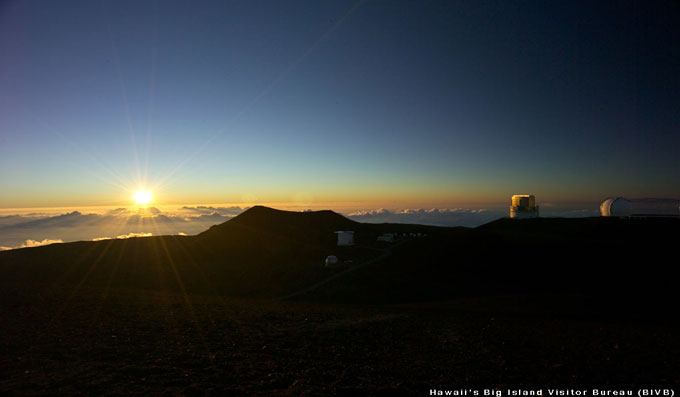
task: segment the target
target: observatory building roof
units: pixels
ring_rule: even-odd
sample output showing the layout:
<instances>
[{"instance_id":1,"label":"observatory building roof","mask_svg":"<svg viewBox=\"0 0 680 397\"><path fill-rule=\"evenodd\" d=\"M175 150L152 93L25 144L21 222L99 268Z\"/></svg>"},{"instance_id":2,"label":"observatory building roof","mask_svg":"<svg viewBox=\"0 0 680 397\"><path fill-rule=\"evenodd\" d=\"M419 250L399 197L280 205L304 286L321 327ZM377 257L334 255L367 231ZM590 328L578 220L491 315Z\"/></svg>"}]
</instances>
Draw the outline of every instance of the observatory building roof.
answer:
<instances>
[{"instance_id":1,"label":"observatory building roof","mask_svg":"<svg viewBox=\"0 0 680 397\"><path fill-rule=\"evenodd\" d=\"M621 197L611 197L604 200L600 206L600 211L602 216L680 216L680 200L674 199L642 198L644 199L628 199Z\"/></svg>"}]
</instances>

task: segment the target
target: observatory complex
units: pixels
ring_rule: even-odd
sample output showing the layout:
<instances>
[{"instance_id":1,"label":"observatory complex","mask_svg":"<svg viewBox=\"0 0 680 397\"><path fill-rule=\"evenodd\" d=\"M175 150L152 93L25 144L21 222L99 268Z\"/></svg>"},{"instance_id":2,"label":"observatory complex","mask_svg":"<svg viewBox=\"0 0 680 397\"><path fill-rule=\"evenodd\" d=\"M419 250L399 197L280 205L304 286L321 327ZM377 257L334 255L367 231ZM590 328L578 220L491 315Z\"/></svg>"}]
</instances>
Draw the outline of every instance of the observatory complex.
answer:
<instances>
[{"instance_id":1,"label":"observatory complex","mask_svg":"<svg viewBox=\"0 0 680 397\"><path fill-rule=\"evenodd\" d=\"M510 218L517 219L537 218L539 215L539 207L535 203L535 197L532 195L512 195L512 202L510 208Z\"/></svg>"}]
</instances>

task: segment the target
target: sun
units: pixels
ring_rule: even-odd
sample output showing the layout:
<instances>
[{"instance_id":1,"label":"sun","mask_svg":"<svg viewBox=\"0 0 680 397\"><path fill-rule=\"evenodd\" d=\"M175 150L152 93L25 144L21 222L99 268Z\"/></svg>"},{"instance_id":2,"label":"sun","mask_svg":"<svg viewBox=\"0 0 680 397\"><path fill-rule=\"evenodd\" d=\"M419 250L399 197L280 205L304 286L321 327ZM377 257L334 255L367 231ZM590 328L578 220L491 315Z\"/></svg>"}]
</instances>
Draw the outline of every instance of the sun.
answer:
<instances>
[{"instance_id":1,"label":"sun","mask_svg":"<svg viewBox=\"0 0 680 397\"><path fill-rule=\"evenodd\" d=\"M152 196L150 192L145 190L140 190L136 192L135 192L133 197L136 203L141 205L145 205L152 201Z\"/></svg>"}]
</instances>

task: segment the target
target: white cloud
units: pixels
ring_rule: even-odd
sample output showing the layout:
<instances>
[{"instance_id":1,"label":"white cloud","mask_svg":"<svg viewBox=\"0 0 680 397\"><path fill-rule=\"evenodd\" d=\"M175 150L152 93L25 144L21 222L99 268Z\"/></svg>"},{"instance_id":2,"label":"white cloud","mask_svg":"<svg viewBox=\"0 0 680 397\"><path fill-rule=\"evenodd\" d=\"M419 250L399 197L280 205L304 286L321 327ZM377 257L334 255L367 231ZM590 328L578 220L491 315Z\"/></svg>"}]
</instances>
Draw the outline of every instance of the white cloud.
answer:
<instances>
[{"instance_id":1,"label":"white cloud","mask_svg":"<svg viewBox=\"0 0 680 397\"><path fill-rule=\"evenodd\" d=\"M115 238L120 239L124 239L136 237L149 237L153 235L153 233L147 232L135 233L137 232L132 232L127 234L121 235L119 235ZM92 241L97 241L110 240L113 238L109 237L99 237L97 238L93 238Z\"/></svg>"},{"instance_id":2,"label":"white cloud","mask_svg":"<svg viewBox=\"0 0 680 397\"><path fill-rule=\"evenodd\" d=\"M28 216L24 215L11 215L7 216L0 216L0 228L14 225L26 222L32 219L39 219L39 217Z\"/></svg>"},{"instance_id":3,"label":"white cloud","mask_svg":"<svg viewBox=\"0 0 680 397\"><path fill-rule=\"evenodd\" d=\"M64 242L60 239L44 239L40 241L31 239L26 239L23 243L19 245L14 247L4 246L0 246L0 251L10 250L14 249L23 248L35 247L53 244L60 243Z\"/></svg>"},{"instance_id":4,"label":"white cloud","mask_svg":"<svg viewBox=\"0 0 680 397\"><path fill-rule=\"evenodd\" d=\"M578 217L593 217L600 216L599 208L589 209L563 209L541 208L540 211L541 216L550 217L565 217L569 218Z\"/></svg>"},{"instance_id":5,"label":"white cloud","mask_svg":"<svg viewBox=\"0 0 680 397\"><path fill-rule=\"evenodd\" d=\"M148 232L144 232L138 233L133 232L123 235L118 235L117 238L120 239L124 239L136 237L149 237L153 235L152 233Z\"/></svg>"},{"instance_id":6,"label":"white cloud","mask_svg":"<svg viewBox=\"0 0 680 397\"><path fill-rule=\"evenodd\" d=\"M53 244L58 243L62 243L64 242L60 239L44 239L41 241L34 240L28 239L18 248L34 247Z\"/></svg>"},{"instance_id":7,"label":"white cloud","mask_svg":"<svg viewBox=\"0 0 680 397\"><path fill-rule=\"evenodd\" d=\"M383 208L379 208L381 209L369 210L362 210L351 213L347 216L354 217L366 217L377 216L393 214L390 211Z\"/></svg>"},{"instance_id":8,"label":"white cloud","mask_svg":"<svg viewBox=\"0 0 680 397\"><path fill-rule=\"evenodd\" d=\"M214 212L210 214L202 214L192 219L199 221L210 220L220 222L220 223L227 220L233 218L230 216L224 216L220 214L218 212ZM193 218L188 218L191 219Z\"/></svg>"},{"instance_id":9,"label":"white cloud","mask_svg":"<svg viewBox=\"0 0 680 397\"><path fill-rule=\"evenodd\" d=\"M439 208L425 209L421 208L415 209L405 209L393 211L382 208L379 209L353 212L347 215L351 219L361 222L374 223L407 223L440 226L458 226L475 227L492 221L507 215L505 212L482 209L437 209Z\"/></svg>"},{"instance_id":10,"label":"white cloud","mask_svg":"<svg viewBox=\"0 0 680 397\"><path fill-rule=\"evenodd\" d=\"M189 206L184 206L179 210L188 212L209 215L215 213L225 216L233 216L238 215L243 212L251 207L244 207L242 208L238 206L224 207L200 206L191 207Z\"/></svg>"},{"instance_id":11,"label":"white cloud","mask_svg":"<svg viewBox=\"0 0 680 397\"><path fill-rule=\"evenodd\" d=\"M116 216L126 215L130 214L130 211L126 208L115 208L117 209L110 210L106 212L106 214Z\"/></svg>"}]
</instances>

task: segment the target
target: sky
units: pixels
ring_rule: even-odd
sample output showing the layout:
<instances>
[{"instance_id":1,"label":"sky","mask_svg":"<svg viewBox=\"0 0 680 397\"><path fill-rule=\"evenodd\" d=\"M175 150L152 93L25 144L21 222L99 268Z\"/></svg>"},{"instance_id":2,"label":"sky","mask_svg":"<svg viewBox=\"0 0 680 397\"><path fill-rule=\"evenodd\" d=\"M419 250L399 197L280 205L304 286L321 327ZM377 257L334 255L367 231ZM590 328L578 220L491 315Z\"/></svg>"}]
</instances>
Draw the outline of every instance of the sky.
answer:
<instances>
[{"instance_id":1,"label":"sky","mask_svg":"<svg viewBox=\"0 0 680 397\"><path fill-rule=\"evenodd\" d=\"M194 1L8 1L0 2L0 209L132 205L132 194L140 188L151 190L156 207L225 203L242 206L271 203L299 206L374 210L380 208L480 208L509 205L511 194L534 193L538 204L571 206L596 203L609 196L680 198L680 3L673 1L496 1Z\"/></svg>"}]
</instances>

